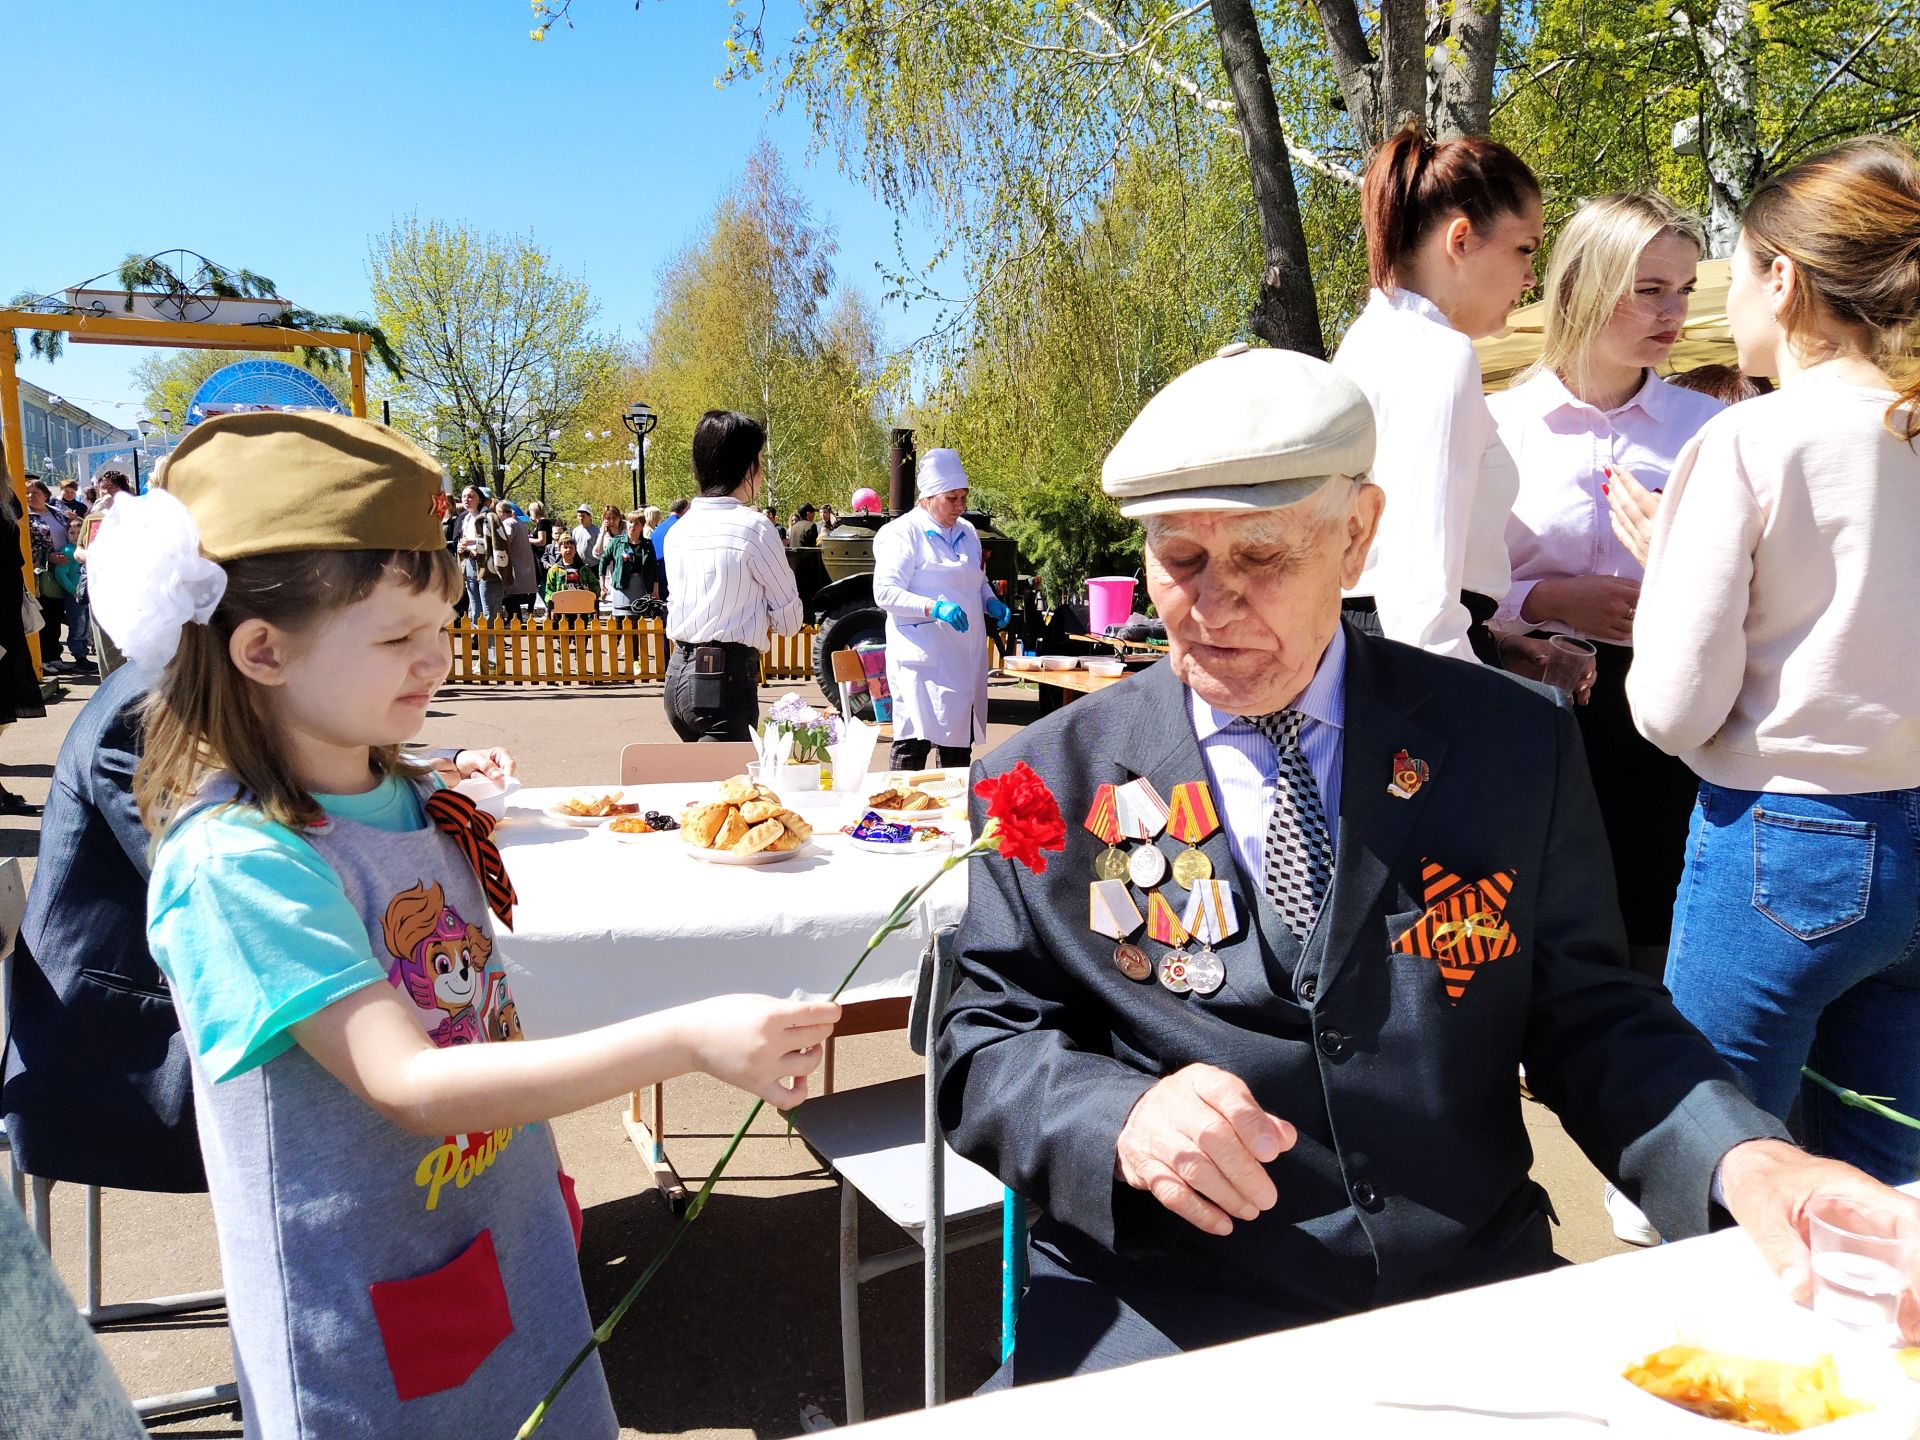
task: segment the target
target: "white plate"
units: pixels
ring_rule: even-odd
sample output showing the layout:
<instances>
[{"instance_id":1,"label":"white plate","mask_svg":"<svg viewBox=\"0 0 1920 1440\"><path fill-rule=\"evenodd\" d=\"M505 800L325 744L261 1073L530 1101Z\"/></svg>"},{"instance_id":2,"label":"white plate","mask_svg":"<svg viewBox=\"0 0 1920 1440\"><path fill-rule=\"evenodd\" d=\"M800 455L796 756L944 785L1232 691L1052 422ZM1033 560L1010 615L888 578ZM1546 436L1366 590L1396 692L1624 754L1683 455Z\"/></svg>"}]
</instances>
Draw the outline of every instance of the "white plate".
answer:
<instances>
[{"instance_id":1,"label":"white plate","mask_svg":"<svg viewBox=\"0 0 1920 1440\"><path fill-rule=\"evenodd\" d=\"M689 858L698 862L722 866L766 866L809 857L821 853L818 847L808 840L797 849L784 852L765 850L743 855L726 850L699 849L683 842L681 849Z\"/></svg>"},{"instance_id":2,"label":"white plate","mask_svg":"<svg viewBox=\"0 0 1920 1440\"><path fill-rule=\"evenodd\" d=\"M586 816L571 814L553 806L548 806L541 813L550 819L566 824L583 828L591 828L604 825L616 818L623 818L618 813L602 816Z\"/></svg>"},{"instance_id":3,"label":"white plate","mask_svg":"<svg viewBox=\"0 0 1920 1440\"><path fill-rule=\"evenodd\" d=\"M903 843L862 839L849 834L843 834L842 838L855 848L884 855L937 854L951 848L955 838L953 832L940 828L936 830L940 838L935 840L913 841Z\"/></svg>"},{"instance_id":4,"label":"white plate","mask_svg":"<svg viewBox=\"0 0 1920 1440\"><path fill-rule=\"evenodd\" d=\"M657 842L670 839L678 840L680 831L623 832L607 828L601 832L613 841L624 844L637 845Z\"/></svg>"},{"instance_id":5,"label":"white plate","mask_svg":"<svg viewBox=\"0 0 1920 1440\"><path fill-rule=\"evenodd\" d=\"M927 809L910 811L904 810L880 809L868 806L861 814L876 814L890 823L903 823L923 825L938 822L945 817L948 807L947 802L943 801Z\"/></svg>"},{"instance_id":6,"label":"white plate","mask_svg":"<svg viewBox=\"0 0 1920 1440\"><path fill-rule=\"evenodd\" d=\"M927 793L946 800L957 799L965 795L968 777L964 774L954 775L944 780L923 785L912 785L909 778L917 772L889 772L885 786L874 786L869 788L920 789Z\"/></svg>"}]
</instances>

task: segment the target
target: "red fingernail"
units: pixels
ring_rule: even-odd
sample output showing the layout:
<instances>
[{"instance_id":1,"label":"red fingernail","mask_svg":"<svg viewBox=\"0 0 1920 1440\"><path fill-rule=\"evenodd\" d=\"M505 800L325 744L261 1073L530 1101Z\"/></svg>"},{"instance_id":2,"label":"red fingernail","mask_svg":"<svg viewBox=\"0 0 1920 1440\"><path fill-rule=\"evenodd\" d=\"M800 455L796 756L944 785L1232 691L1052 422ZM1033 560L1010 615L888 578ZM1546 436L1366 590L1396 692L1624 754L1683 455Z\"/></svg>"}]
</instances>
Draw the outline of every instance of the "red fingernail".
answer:
<instances>
[{"instance_id":1,"label":"red fingernail","mask_svg":"<svg viewBox=\"0 0 1920 1440\"><path fill-rule=\"evenodd\" d=\"M1610 495L1610 485L1603 483L1603 494L1606 494Z\"/></svg>"}]
</instances>

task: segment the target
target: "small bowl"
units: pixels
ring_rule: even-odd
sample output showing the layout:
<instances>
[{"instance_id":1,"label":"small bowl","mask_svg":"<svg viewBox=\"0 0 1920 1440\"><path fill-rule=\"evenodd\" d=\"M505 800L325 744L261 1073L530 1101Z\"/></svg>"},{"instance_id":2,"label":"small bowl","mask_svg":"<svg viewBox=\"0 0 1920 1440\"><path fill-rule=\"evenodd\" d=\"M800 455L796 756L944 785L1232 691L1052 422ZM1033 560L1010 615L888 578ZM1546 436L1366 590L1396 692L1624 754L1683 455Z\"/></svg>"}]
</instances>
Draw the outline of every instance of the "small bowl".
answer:
<instances>
[{"instance_id":1,"label":"small bowl","mask_svg":"<svg viewBox=\"0 0 1920 1440\"><path fill-rule=\"evenodd\" d=\"M1046 671L1068 671L1078 668L1080 661L1078 656L1048 655L1039 657L1040 667Z\"/></svg>"},{"instance_id":2,"label":"small bowl","mask_svg":"<svg viewBox=\"0 0 1920 1440\"><path fill-rule=\"evenodd\" d=\"M1041 668L1041 662L1039 657L1024 655L1006 655L1003 660L1004 668L1010 671L1033 671Z\"/></svg>"},{"instance_id":3,"label":"small bowl","mask_svg":"<svg viewBox=\"0 0 1920 1440\"><path fill-rule=\"evenodd\" d=\"M1090 675L1106 678L1117 678L1125 673L1126 668L1123 662L1117 659L1090 659L1084 662L1084 667Z\"/></svg>"}]
</instances>

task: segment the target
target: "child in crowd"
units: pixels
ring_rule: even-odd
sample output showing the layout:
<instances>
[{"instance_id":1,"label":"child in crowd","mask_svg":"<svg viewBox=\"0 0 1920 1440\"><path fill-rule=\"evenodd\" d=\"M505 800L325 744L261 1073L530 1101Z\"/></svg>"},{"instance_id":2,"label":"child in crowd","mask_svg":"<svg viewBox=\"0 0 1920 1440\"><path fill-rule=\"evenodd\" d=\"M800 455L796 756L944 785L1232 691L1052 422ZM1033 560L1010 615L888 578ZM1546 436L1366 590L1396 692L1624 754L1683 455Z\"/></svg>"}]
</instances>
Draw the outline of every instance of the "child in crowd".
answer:
<instances>
[{"instance_id":1,"label":"child in crowd","mask_svg":"<svg viewBox=\"0 0 1920 1440\"><path fill-rule=\"evenodd\" d=\"M460 581L431 508L440 475L432 459L390 430L363 420L314 412L220 416L199 425L171 456L152 496L118 501L92 552L101 617L135 663L168 662L151 703L135 795L157 840L147 928L188 1039L203 1149L218 1227L247 1436L495 1435L532 1409L591 1332L575 1253L580 1213L542 1120L701 1068L785 1107L799 1102L839 1007L734 995L556 1040L523 1041L488 911L510 927L515 897L484 814L400 755L449 667L445 628ZM619 1430L597 1357L559 1398L552 1433L611 1439Z\"/></svg>"}]
</instances>

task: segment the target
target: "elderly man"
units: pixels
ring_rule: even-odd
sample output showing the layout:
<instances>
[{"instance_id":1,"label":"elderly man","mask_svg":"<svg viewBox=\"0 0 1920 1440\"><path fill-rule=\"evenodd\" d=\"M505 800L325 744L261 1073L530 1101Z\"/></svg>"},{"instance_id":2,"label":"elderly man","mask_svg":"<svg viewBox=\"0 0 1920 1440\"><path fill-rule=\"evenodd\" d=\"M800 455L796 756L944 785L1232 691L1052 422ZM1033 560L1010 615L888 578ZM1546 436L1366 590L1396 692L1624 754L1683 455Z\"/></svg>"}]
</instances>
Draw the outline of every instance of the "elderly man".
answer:
<instances>
[{"instance_id":1,"label":"elderly man","mask_svg":"<svg viewBox=\"0 0 1920 1440\"><path fill-rule=\"evenodd\" d=\"M1005 627L1011 614L985 577L982 545L973 526L964 518L969 482L956 450L930 449L916 470L917 505L878 530L873 543L875 601L886 613L887 669L895 736L889 765L896 770L925 768L930 752L937 748L937 765L970 765L972 746L984 739L987 716L987 626Z\"/></svg>"},{"instance_id":2,"label":"elderly man","mask_svg":"<svg viewBox=\"0 0 1920 1440\"><path fill-rule=\"evenodd\" d=\"M1529 1272L1552 1264L1547 1196L1531 1179L1516 1070L1589 1155L1672 1238L1702 1233L1723 1207L1745 1226L1792 1289L1810 1284L1799 1211L1814 1190L1866 1193L1920 1235L1920 1204L1790 1145L1658 987L1629 970L1604 839L1573 716L1557 696L1495 672L1358 633L1340 621L1341 587L1357 578L1387 496L1368 482L1374 421L1361 391L1317 359L1236 345L1178 378L1149 402L1105 463L1105 487L1127 515L1145 519L1147 588L1168 628L1170 659L1041 723L993 752L989 771L1028 761L1052 787L1071 826L1066 849L1041 876L976 859L955 991L943 1021L941 1111L953 1144L1041 1206L1014 1357L991 1384L1056 1378Z\"/></svg>"}]
</instances>

